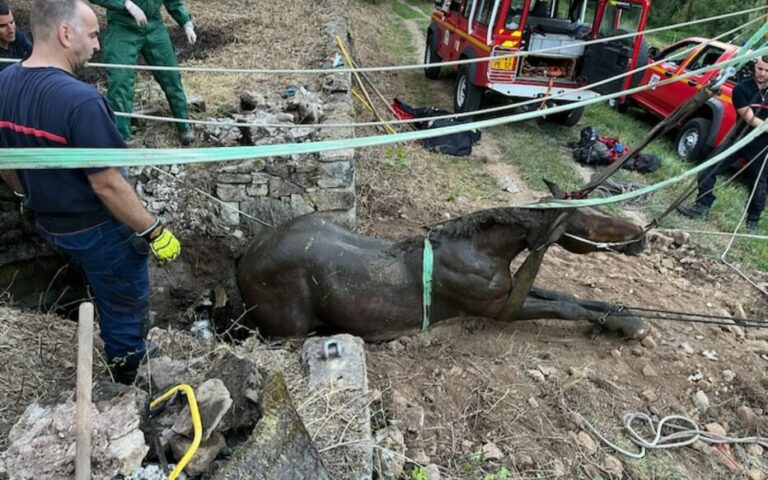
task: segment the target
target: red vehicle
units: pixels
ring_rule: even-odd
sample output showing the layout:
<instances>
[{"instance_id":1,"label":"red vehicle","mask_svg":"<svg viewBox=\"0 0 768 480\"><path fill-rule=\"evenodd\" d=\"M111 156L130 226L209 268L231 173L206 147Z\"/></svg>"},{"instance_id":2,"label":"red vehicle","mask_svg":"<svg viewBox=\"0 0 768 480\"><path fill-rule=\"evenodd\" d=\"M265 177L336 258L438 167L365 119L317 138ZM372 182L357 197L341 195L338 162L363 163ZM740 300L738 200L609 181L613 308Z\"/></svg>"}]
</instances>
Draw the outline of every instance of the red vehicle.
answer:
<instances>
[{"instance_id":1,"label":"red vehicle","mask_svg":"<svg viewBox=\"0 0 768 480\"><path fill-rule=\"evenodd\" d=\"M735 81L752 76L753 63L749 62L735 76L733 81L729 81L724 84L719 95L711 98L696 112L689 117L679 131L676 140L676 151L681 158L692 161L698 161L704 158L711 150L720 145L737 120L737 114L732 104L732 91L735 85ZM731 59L738 53L739 47L726 43L713 41L706 46L707 38L693 37L678 42L658 52L651 50L651 63L657 59L668 59L659 65L647 69L639 85L649 85L693 71L718 64ZM631 104L636 105L660 117L664 118L692 96L702 87L720 74L721 68L716 68L708 72L633 94L629 98Z\"/></svg>"},{"instance_id":2,"label":"red vehicle","mask_svg":"<svg viewBox=\"0 0 768 480\"><path fill-rule=\"evenodd\" d=\"M454 94L454 109L458 112L472 111L480 108L484 93L491 92L520 99L543 98L558 94L557 102L578 101L627 88L640 78L616 80L591 90L573 91L579 87L618 75L636 67L647 60L647 48L641 36L584 46L587 40L610 37L624 33L644 30L650 6L650 0L438 0L427 34L425 53L425 76L435 80L441 72L440 62L463 59L486 58L490 61L466 64L454 67L458 71ZM551 115L549 120L568 125L576 124L583 112L581 108ZM558 51L549 51L517 58L493 58L520 51L533 52L560 46Z\"/></svg>"}]
</instances>

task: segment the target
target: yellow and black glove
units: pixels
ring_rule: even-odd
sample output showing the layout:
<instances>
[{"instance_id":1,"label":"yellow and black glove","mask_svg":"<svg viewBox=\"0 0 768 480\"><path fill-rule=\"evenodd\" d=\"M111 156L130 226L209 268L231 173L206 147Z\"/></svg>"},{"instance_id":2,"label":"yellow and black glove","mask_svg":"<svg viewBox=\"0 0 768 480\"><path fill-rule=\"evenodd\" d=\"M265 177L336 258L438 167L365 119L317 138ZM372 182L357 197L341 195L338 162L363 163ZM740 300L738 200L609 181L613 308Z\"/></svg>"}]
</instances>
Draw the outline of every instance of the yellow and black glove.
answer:
<instances>
[{"instance_id":1,"label":"yellow and black glove","mask_svg":"<svg viewBox=\"0 0 768 480\"><path fill-rule=\"evenodd\" d=\"M170 230L165 229L163 225L158 221L147 231L140 235L146 239L153 253L157 259L160 265L166 265L170 263L180 255L181 247L179 240L173 234Z\"/></svg>"}]
</instances>

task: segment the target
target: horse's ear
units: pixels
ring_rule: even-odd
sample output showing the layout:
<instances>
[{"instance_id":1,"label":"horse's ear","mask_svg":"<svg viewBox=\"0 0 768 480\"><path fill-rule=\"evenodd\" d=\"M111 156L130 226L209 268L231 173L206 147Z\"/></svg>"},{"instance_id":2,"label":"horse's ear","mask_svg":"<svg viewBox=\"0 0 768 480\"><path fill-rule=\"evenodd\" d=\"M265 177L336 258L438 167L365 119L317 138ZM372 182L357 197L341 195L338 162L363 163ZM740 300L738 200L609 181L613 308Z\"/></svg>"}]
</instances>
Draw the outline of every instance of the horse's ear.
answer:
<instances>
[{"instance_id":1,"label":"horse's ear","mask_svg":"<svg viewBox=\"0 0 768 480\"><path fill-rule=\"evenodd\" d=\"M555 199L565 199L565 194L559 186L553 182L546 179L542 179L547 186Z\"/></svg>"}]
</instances>

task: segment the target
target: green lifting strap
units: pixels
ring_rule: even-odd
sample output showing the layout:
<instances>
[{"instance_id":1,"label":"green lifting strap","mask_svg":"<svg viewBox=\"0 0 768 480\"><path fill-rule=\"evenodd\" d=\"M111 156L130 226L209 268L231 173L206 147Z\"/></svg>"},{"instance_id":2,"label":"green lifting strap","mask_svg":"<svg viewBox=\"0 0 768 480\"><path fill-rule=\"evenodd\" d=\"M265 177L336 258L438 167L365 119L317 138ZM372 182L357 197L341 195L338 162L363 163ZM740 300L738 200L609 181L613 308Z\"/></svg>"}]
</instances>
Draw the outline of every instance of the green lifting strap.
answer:
<instances>
[{"instance_id":1,"label":"green lifting strap","mask_svg":"<svg viewBox=\"0 0 768 480\"><path fill-rule=\"evenodd\" d=\"M433 251L431 243L429 239L429 235L424 236L423 265L423 310L422 331L426 331L429 327L430 323L430 317L432 302L432 291L433 259Z\"/></svg>"},{"instance_id":2,"label":"green lifting strap","mask_svg":"<svg viewBox=\"0 0 768 480\"><path fill-rule=\"evenodd\" d=\"M768 22L766 22L752 37L744 43L735 56L734 59L738 59L748 54L750 49L762 49L766 42L766 37L768 34ZM731 76L750 60L746 58L731 65L728 69L728 75Z\"/></svg>"}]
</instances>

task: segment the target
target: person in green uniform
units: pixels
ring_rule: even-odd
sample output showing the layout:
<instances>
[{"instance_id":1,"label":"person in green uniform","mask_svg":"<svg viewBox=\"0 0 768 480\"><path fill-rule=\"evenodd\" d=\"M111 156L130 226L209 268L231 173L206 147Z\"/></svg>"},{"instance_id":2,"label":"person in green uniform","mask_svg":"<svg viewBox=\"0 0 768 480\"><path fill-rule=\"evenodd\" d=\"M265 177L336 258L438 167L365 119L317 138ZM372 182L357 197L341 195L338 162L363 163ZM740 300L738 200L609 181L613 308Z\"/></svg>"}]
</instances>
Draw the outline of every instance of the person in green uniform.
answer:
<instances>
[{"instance_id":1,"label":"person in green uniform","mask_svg":"<svg viewBox=\"0 0 768 480\"><path fill-rule=\"evenodd\" d=\"M178 25L184 28L188 42L193 45L196 41L196 34L189 12L180 0L91 0L95 4L107 8L107 29L103 41L103 58L106 63L135 65L141 52L147 64L157 66L178 66L177 58L161 14L162 4ZM133 111L134 84L135 73L134 69L107 68L108 92L107 97L115 111L129 113ZM180 73L176 71L151 71L164 92L175 117L181 119L188 119L187 101L182 85ZM182 145L189 145L194 142L195 136L188 123L176 123ZM130 119L125 117L118 117L117 121L120 134L127 140L131 138Z\"/></svg>"}]
</instances>

